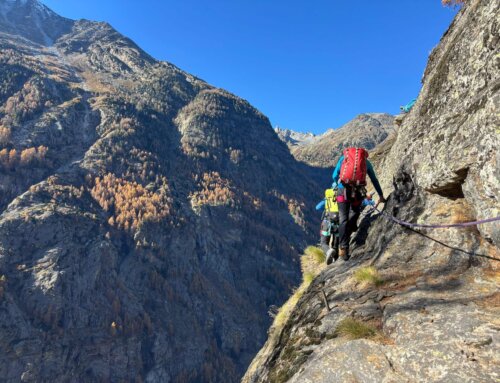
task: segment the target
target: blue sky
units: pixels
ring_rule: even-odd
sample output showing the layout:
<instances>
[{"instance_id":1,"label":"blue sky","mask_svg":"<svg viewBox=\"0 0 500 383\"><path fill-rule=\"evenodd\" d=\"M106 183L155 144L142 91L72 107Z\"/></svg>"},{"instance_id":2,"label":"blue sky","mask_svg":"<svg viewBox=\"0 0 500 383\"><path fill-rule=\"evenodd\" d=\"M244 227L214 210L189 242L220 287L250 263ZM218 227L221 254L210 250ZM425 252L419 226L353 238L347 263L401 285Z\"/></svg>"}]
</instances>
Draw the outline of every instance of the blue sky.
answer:
<instances>
[{"instance_id":1,"label":"blue sky","mask_svg":"<svg viewBox=\"0 0 500 383\"><path fill-rule=\"evenodd\" d=\"M418 94L421 79L428 56L454 17L456 10L442 7L440 0L361 0L357 2L334 0L199 0L41 0L59 14L74 19L83 18L108 22L156 58L168 61L216 86L224 88L247 100L269 117L272 124L300 131L322 132L329 128L336 128L362 112L379 112L398 113L399 106Z\"/></svg>"}]
</instances>

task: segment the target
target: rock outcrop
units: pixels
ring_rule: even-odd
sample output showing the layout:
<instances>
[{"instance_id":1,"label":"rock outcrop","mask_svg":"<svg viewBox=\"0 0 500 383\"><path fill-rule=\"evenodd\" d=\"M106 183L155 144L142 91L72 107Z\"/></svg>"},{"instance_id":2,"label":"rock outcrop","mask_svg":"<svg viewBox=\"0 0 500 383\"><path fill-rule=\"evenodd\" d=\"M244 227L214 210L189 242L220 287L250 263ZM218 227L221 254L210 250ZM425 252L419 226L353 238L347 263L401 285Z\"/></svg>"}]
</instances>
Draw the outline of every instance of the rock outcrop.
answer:
<instances>
[{"instance_id":1,"label":"rock outcrop","mask_svg":"<svg viewBox=\"0 0 500 383\"><path fill-rule=\"evenodd\" d=\"M500 308L500 257L497 222L475 227L440 230L403 228L380 214L372 213L363 217L353 243L352 259L345 263L336 263L324 270L310 285L283 326L271 328L269 339L248 370L242 382L302 382L494 382L499 380L500 348L499 322ZM373 159L386 191L393 190L383 212L413 223L454 223L498 216L500 190L498 117L500 70L498 58L500 39L500 6L496 0L472 0L467 2L430 56L417 104L405 118L401 127L373 152Z\"/></svg>"},{"instance_id":2,"label":"rock outcrop","mask_svg":"<svg viewBox=\"0 0 500 383\"><path fill-rule=\"evenodd\" d=\"M168 63L155 60L106 23L66 20L34 0L0 0L0 381L5 382L81 382L112 381L183 382L237 382L266 337L268 306L284 302L289 290L299 279L297 263L299 249L314 239L315 219L308 208L321 193L308 176L308 167L295 161L273 130L267 118L242 99L218 89Z\"/></svg>"}]
</instances>

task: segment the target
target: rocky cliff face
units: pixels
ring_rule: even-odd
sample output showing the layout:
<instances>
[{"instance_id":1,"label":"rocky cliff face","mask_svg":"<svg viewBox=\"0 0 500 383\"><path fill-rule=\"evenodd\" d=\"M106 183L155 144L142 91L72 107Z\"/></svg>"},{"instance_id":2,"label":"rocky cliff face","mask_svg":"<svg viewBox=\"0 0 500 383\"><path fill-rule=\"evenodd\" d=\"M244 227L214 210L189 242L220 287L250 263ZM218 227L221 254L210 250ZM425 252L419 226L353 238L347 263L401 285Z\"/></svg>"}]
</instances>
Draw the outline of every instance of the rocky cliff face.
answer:
<instances>
[{"instance_id":1,"label":"rocky cliff face","mask_svg":"<svg viewBox=\"0 0 500 383\"><path fill-rule=\"evenodd\" d=\"M317 136L301 145L292 147L291 151L295 158L300 161L309 164L310 166L330 169L335 166L344 148L351 146L364 147L370 150L383 141L394 129L394 118L392 115L380 113L373 113L360 115L338 129L331 129L321 135Z\"/></svg>"},{"instance_id":2,"label":"rocky cliff face","mask_svg":"<svg viewBox=\"0 0 500 383\"><path fill-rule=\"evenodd\" d=\"M61 17L45 6L36 0L3 0L0 4L0 32L4 32L18 35L36 43L49 45L62 35L69 32L73 24L71 20Z\"/></svg>"},{"instance_id":3,"label":"rocky cliff face","mask_svg":"<svg viewBox=\"0 0 500 383\"><path fill-rule=\"evenodd\" d=\"M186 73L168 63L157 61L105 23L65 20L34 0L0 0L0 326L0 375L5 382L90 381L207 382L236 382L265 339L269 305L282 302L299 277L296 264L298 251L314 238L315 223L307 208L320 190L307 178L308 168L296 162L275 134L266 117L243 100Z\"/></svg>"},{"instance_id":4,"label":"rocky cliff face","mask_svg":"<svg viewBox=\"0 0 500 383\"><path fill-rule=\"evenodd\" d=\"M406 229L376 213L363 217L353 243L353 253L350 261L328 267L311 284L284 325L272 327L268 341L252 364L242 382L491 382L500 379L499 293L500 257L497 223L458 229ZM500 190L498 117L500 69L498 61L500 13L498 2L493 0L468 1L431 55L417 103L398 131L373 152L373 158L386 190L392 191L384 212L413 223L454 223L498 216Z\"/></svg>"},{"instance_id":5,"label":"rocky cliff face","mask_svg":"<svg viewBox=\"0 0 500 383\"><path fill-rule=\"evenodd\" d=\"M289 148L292 149L297 146L301 146L310 142L316 137L313 133L306 133L298 132L288 129L283 129L279 127L276 127L275 130L276 133L281 140L286 143Z\"/></svg>"}]
</instances>

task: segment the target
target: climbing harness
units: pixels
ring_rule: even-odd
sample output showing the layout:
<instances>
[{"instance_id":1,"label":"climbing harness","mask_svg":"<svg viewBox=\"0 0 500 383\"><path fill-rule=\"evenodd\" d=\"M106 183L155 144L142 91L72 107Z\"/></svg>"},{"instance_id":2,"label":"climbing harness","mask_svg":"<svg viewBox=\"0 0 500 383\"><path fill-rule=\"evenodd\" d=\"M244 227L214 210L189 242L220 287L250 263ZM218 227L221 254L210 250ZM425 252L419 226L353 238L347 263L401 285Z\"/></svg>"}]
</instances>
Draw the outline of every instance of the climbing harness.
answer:
<instances>
[{"instance_id":1,"label":"climbing harness","mask_svg":"<svg viewBox=\"0 0 500 383\"><path fill-rule=\"evenodd\" d=\"M411 223L397 218L385 212L381 211L376 207L373 207L368 213L375 211L387 218L391 220L400 225L408 227L425 228L446 228L465 227L472 226L489 223L497 221L500 221L500 216L495 217L481 220L460 223L450 224L443 224L439 225L435 224L421 224Z\"/></svg>"}]
</instances>

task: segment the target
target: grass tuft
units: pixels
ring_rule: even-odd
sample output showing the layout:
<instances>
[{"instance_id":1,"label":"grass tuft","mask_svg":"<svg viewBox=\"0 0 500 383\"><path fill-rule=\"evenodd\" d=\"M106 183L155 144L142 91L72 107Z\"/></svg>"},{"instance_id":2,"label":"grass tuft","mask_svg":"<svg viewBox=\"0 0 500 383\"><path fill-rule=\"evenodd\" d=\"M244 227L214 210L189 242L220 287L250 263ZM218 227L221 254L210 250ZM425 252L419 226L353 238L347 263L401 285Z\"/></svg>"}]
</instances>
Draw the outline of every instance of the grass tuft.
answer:
<instances>
[{"instance_id":1,"label":"grass tuft","mask_svg":"<svg viewBox=\"0 0 500 383\"><path fill-rule=\"evenodd\" d=\"M377 333L376 329L358 320L349 317L342 320L337 327L335 333L338 335L348 338L352 340L365 338L369 338L376 337Z\"/></svg>"},{"instance_id":2,"label":"grass tuft","mask_svg":"<svg viewBox=\"0 0 500 383\"><path fill-rule=\"evenodd\" d=\"M310 285L314 279L315 277L314 273L308 272L303 275L303 283L307 284L305 285Z\"/></svg>"},{"instance_id":3,"label":"grass tuft","mask_svg":"<svg viewBox=\"0 0 500 383\"><path fill-rule=\"evenodd\" d=\"M292 311L304 293L311 284L316 276L325 268L325 253L319 248L314 246L310 246L305 249L304 254L301 258L302 282L300 286L295 290L293 294L283 306L279 310L275 318L272 326L274 330L278 330L282 328L288 319Z\"/></svg>"},{"instance_id":4,"label":"grass tuft","mask_svg":"<svg viewBox=\"0 0 500 383\"><path fill-rule=\"evenodd\" d=\"M281 328L286 322L291 312L298 302L302 296L305 290L302 285L297 289L296 289L292 295L280 308L274 320L273 324L273 328Z\"/></svg>"},{"instance_id":5,"label":"grass tuft","mask_svg":"<svg viewBox=\"0 0 500 383\"><path fill-rule=\"evenodd\" d=\"M309 257L317 263L315 264L320 264L324 262L325 262L326 257L322 249L314 246L308 246L305 250L304 254Z\"/></svg>"},{"instance_id":6,"label":"grass tuft","mask_svg":"<svg viewBox=\"0 0 500 383\"><path fill-rule=\"evenodd\" d=\"M379 286L383 284L384 282L377 270L373 267L365 267L358 269L354 274L354 278L359 282L365 284L371 284L375 286Z\"/></svg>"}]
</instances>

